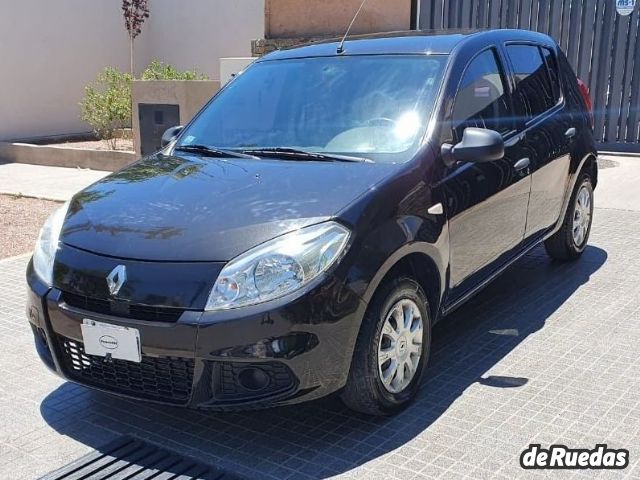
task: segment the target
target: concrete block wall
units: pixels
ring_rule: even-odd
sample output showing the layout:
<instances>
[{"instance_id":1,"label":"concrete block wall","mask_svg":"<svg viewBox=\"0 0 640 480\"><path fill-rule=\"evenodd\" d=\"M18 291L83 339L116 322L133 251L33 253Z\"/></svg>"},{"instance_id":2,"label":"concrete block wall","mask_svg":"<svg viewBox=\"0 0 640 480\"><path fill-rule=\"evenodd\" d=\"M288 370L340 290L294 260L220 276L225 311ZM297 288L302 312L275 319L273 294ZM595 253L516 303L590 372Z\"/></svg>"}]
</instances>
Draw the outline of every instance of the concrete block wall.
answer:
<instances>
[{"instance_id":1,"label":"concrete block wall","mask_svg":"<svg viewBox=\"0 0 640 480\"><path fill-rule=\"evenodd\" d=\"M220 88L220 81L133 81L132 96L134 106L133 125L135 153L141 155L140 125L138 108L140 104L165 104L178 105L180 113L180 124L185 126L202 107Z\"/></svg>"}]
</instances>

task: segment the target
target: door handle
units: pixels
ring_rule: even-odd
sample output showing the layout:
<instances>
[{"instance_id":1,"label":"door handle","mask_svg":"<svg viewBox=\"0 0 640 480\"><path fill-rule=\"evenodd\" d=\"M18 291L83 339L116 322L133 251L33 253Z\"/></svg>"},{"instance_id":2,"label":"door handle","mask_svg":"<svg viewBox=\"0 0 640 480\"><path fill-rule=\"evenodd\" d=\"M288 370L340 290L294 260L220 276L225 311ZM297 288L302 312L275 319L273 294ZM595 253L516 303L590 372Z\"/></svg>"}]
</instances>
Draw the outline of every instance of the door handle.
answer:
<instances>
[{"instance_id":1,"label":"door handle","mask_svg":"<svg viewBox=\"0 0 640 480\"><path fill-rule=\"evenodd\" d=\"M565 133L565 137L569 139L570 139L576 136L576 128L572 127L568 129L567 129Z\"/></svg>"},{"instance_id":2,"label":"door handle","mask_svg":"<svg viewBox=\"0 0 640 480\"><path fill-rule=\"evenodd\" d=\"M530 160L528 157L524 157L517 161L514 165L514 170L516 171L520 171L525 169L529 167L530 165Z\"/></svg>"},{"instance_id":3,"label":"door handle","mask_svg":"<svg viewBox=\"0 0 640 480\"><path fill-rule=\"evenodd\" d=\"M511 147L515 145L519 142L524 138L524 134L520 133L522 134L519 134L515 135L504 142L505 147Z\"/></svg>"}]
</instances>

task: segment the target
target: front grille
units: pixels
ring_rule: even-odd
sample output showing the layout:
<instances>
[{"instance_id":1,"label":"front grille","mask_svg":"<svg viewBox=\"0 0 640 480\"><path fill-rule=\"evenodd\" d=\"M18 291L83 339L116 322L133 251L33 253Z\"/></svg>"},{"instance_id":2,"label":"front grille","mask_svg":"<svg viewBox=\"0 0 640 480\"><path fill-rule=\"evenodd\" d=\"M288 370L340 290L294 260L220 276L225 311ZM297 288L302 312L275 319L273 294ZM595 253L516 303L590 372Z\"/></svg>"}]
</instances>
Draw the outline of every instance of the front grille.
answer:
<instances>
[{"instance_id":1,"label":"front grille","mask_svg":"<svg viewBox=\"0 0 640 480\"><path fill-rule=\"evenodd\" d=\"M117 302L80 295L67 292L62 292L62 300L69 306L95 313L147 321L168 322L176 322L185 310L180 308L172 307L155 307Z\"/></svg>"},{"instance_id":2,"label":"front grille","mask_svg":"<svg viewBox=\"0 0 640 480\"><path fill-rule=\"evenodd\" d=\"M146 399L176 404L186 404L190 397L192 386L194 366L194 359L172 357L153 357L142 355L142 361L138 363L115 359L107 362L104 357L95 356L86 354L82 343L67 338L62 336L58 336L63 366L68 376L72 379L85 384L114 392Z\"/></svg>"}]
</instances>

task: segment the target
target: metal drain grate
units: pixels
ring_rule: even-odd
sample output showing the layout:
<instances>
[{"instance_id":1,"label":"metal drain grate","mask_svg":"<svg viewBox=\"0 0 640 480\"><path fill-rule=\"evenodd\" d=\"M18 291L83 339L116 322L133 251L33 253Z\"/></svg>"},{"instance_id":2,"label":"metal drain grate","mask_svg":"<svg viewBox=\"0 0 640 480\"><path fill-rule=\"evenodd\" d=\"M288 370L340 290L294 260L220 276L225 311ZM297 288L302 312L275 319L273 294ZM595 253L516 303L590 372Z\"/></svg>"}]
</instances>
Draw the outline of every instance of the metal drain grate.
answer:
<instances>
[{"instance_id":1,"label":"metal drain grate","mask_svg":"<svg viewBox=\"0 0 640 480\"><path fill-rule=\"evenodd\" d=\"M189 480L240 480L240 477L226 473L206 464L139 439L128 436L122 436L114 441L58 470L43 476L41 480L77 480L81 479L92 480L124 479L131 480L168 480L172 479Z\"/></svg>"}]
</instances>

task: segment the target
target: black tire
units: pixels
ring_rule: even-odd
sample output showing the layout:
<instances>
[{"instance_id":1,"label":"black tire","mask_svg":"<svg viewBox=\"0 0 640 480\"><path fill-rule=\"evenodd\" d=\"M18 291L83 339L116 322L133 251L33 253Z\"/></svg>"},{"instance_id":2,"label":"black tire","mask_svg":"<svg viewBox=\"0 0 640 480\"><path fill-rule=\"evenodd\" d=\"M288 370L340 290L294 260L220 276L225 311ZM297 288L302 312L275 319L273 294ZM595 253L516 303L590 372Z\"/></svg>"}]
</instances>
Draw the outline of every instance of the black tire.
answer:
<instances>
[{"instance_id":1,"label":"black tire","mask_svg":"<svg viewBox=\"0 0 640 480\"><path fill-rule=\"evenodd\" d=\"M365 314L357 340L347 383L341 394L342 401L351 409L371 415L392 415L407 406L416 396L421 378L429 358L431 338L431 320L426 296L419 284L411 278L401 277L383 284L379 289ZM392 393L386 389L381 380L378 365L378 347L386 317L396 303L404 299L412 300L419 309L422 320L422 352L413 379L400 393Z\"/></svg>"},{"instance_id":2,"label":"black tire","mask_svg":"<svg viewBox=\"0 0 640 480\"><path fill-rule=\"evenodd\" d=\"M561 228L552 236L546 240L544 244L548 255L554 259L562 261L569 261L574 260L580 257L587 245L589 237L593 215L593 186L591 178L588 173L584 172L580 174L570 200ZM582 242L578 245L573 236L574 216L578 193L584 187L589 192L590 198L589 224Z\"/></svg>"}]
</instances>

